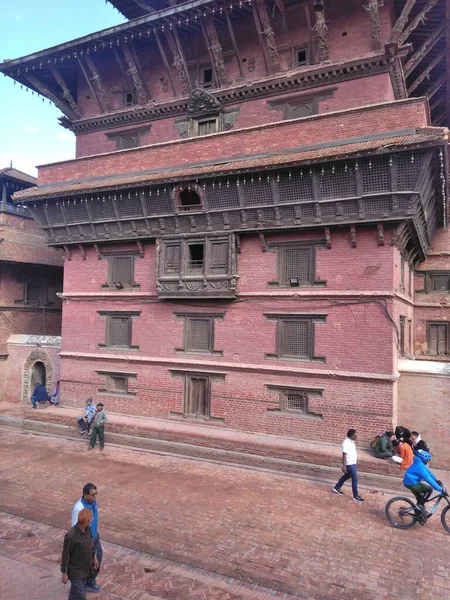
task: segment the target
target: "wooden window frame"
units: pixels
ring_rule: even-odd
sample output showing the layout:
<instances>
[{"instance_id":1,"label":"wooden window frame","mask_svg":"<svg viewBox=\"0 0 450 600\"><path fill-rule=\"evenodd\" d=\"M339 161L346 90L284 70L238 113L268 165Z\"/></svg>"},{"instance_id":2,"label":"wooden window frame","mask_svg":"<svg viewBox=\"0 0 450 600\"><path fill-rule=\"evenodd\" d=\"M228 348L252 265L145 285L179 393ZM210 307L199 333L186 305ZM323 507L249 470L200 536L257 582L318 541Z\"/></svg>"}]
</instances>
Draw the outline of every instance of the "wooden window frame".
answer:
<instances>
[{"instance_id":1,"label":"wooden window frame","mask_svg":"<svg viewBox=\"0 0 450 600\"><path fill-rule=\"evenodd\" d=\"M437 357L450 357L450 322L446 321L427 321L427 355ZM443 327L446 326L446 350L445 354L431 354L430 349L431 327Z\"/></svg>"},{"instance_id":2,"label":"wooden window frame","mask_svg":"<svg viewBox=\"0 0 450 600\"><path fill-rule=\"evenodd\" d=\"M399 353L401 357L405 357L405 350L406 332L405 328L406 324L406 317L404 316L400 316L399 319Z\"/></svg>"},{"instance_id":3,"label":"wooden window frame","mask_svg":"<svg viewBox=\"0 0 450 600\"><path fill-rule=\"evenodd\" d=\"M434 271L425 271L425 289L426 293L437 294L450 294L450 270L436 270ZM433 277L446 276L449 278L449 283L448 290L437 290L432 288Z\"/></svg>"},{"instance_id":4,"label":"wooden window frame","mask_svg":"<svg viewBox=\"0 0 450 600\"><path fill-rule=\"evenodd\" d=\"M309 66L311 63L311 50L309 45L304 45L302 46L294 47L292 50L292 68L304 66ZM297 59L297 53L303 50L307 51L306 52L306 57L305 62L299 62Z\"/></svg>"},{"instance_id":5,"label":"wooden window frame","mask_svg":"<svg viewBox=\"0 0 450 600\"><path fill-rule=\"evenodd\" d=\"M105 319L105 342L98 344L98 349L117 350L139 350L139 346L133 346L132 344L133 330L132 321L140 316L140 311L99 311L98 313L100 317ZM129 322L128 331L128 345L113 345L111 338L112 320L115 318L128 318Z\"/></svg>"},{"instance_id":6,"label":"wooden window frame","mask_svg":"<svg viewBox=\"0 0 450 600\"><path fill-rule=\"evenodd\" d=\"M233 240L231 236L227 236L209 237L205 235L181 240L177 239L162 240L161 245L160 257L161 263L159 269L158 278L167 280L172 279L191 279L202 278L213 279L215 278L220 279L233 276L233 268L231 250ZM189 246L204 244L204 256L202 268L194 269L189 265ZM167 271L167 247L180 247L180 267L179 271ZM213 261L214 245L221 245L226 243L226 256L223 266L218 264L215 267Z\"/></svg>"},{"instance_id":7,"label":"wooden window frame","mask_svg":"<svg viewBox=\"0 0 450 600\"><path fill-rule=\"evenodd\" d=\"M23 282L23 287L22 298L14 301L15 304L19 304L38 307L41 306L49 306L55 303L48 301L49 293L49 284L42 284L31 281ZM29 299L30 295L30 286L39 287L39 295L43 289L44 300L42 302L41 300L34 302Z\"/></svg>"},{"instance_id":8,"label":"wooden window frame","mask_svg":"<svg viewBox=\"0 0 450 600\"><path fill-rule=\"evenodd\" d=\"M136 283L134 279L135 269L135 262L138 252L126 252L122 253L112 253L103 255L107 261L107 282L101 286L102 289L125 290L136 289L140 289L140 285ZM114 276L114 259L123 259L125 258L129 258L131 262L131 272L133 281L132 285L122 285L122 287L117 287L114 283L123 283L115 281Z\"/></svg>"},{"instance_id":9,"label":"wooden window frame","mask_svg":"<svg viewBox=\"0 0 450 600\"><path fill-rule=\"evenodd\" d=\"M273 281L268 282L268 287L275 287L290 288L301 287L305 288L312 287L327 287L327 282L316 278L317 248L326 248L325 239L305 242L293 242L269 243L267 250L277 252L277 279ZM284 275L286 266L286 250L303 249L310 248L310 260L309 264L310 276L308 282L299 282L294 285L284 279Z\"/></svg>"},{"instance_id":10,"label":"wooden window frame","mask_svg":"<svg viewBox=\"0 0 450 600\"><path fill-rule=\"evenodd\" d=\"M277 406L267 408L268 413L274 416L278 415L284 417L305 419L308 420L323 420L322 413L317 412L310 409L310 404L316 399L321 400L323 396L323 389L297 387L293 386L266 385L268 393L276 395L278 399ZM286 394L297 393L306 395L305 410L295 410L286 408Z\"/></svg>"},{"instance_id":11,"label":"wooden window frame","mask_svg":"<svg viewBox=\"0 0 450 600\"><path fill-rule=\"evenodd\" d=\"M136 147L141 146L142 142L142 137L148 134L151 129L151 125L143 127L136 129L124 130L108 134L105 136L116 143L116 150L132 149L130 148L124 148L124 144L125 140L129 138L133 138L136 142Z\"/></svg>"},{"instance_id":12,"label":"wooden window frame","mask_svg":"<svg viewBox=\"0 0 450 600\"><path fill-rule=\"evenodd\" d=\"M222 130L222 120L220 115L216 115L214 116L207 116L199 118L193 118L191 121L191 137L202 137L206 135L212 135L218 133ZM205 133L200 133L200 126L207 122L215 122L215 131L207 134Z\"/></svg>"},{"instance_id":13,"label":"wooden window frame","mask_svg":"<svg viewBox=\"0 0 450 600\"><path fill-rule=\"evenodd\" d=\"M205 192L203 188L197 184L193 183L186 182L186 185L180 185L174 188L172 192L172 198L175 209L177 213L184 214L188 214L202 212L207 208L205 202ZM200 200L200 204L190 205L181 205L181 193L187 189L188 189L196 193Z\"/></svg>"},{"instance_id":14,"label":"wooden window frame","mask_svg":"<svg viewBox=\"0 0 450 600\"><path fill-rule=\"evenodd\" d=\"M96 371L98 375L104 379L104 385L98 388L98 392L103 396L126 397L130 397L134 398L136 396L136 392L130 391L129 386L131 380L137 380L137 373L105 371ZM125 381L125 390L119 390L115 389L111 386L112 382L116 378L123 378Z\"/></svg>"},{"instance_id":15,"label":"wooden window frame","mask_svg":"<svg viewBox=\"0 0 450 600\"><path fill-rule=\"evenodd\" d=\"M185 369L170 369L171 376L182 380L183 389L181 403L181 410L177 411L169 411L169 416L172 417L192 420L193 422L210 421L220 424L224 424L225 420L223 417L218 417L211 414L213 408L212 403L213 399L212 394L212 383L224 382L226 377L225 373L214 372L209 370L207 371L195 370L187 368ZM207 418L203 417L196 417L187 412L189 396L189 383L192 378L207 380L207 390L209 397L209 415Z\"/></svg>"},{"instance_id":16,"label":"wooden window frame","mask_svg":"<svg viewBox=\"0 0 450 600\"><path fill-rule=\"evenodd\" d=\"M319 362L323 363L326 361L325 357L315 356L315 325L318 323L325 323L327 314L296 314L291 313L287 314L266 314L265 316L267 321L276 321L275 352L265 354L266 359L289 361L310 362ZM286 354L283 349L284 337L284 328L286 322L306 322L308 326L307 355L294 355Z\"/></svg>"},{"instance_id":17,"label":"wooden window frame","mask_svg":"<svg viewBox=\"0 0 450 600\"><path fill-rule=\"evenodd\" d=\"M183 344L181 348L177 348L174 352L186 354L200 354L216 356L223 356L223 351L214 350L215 340L215 321L224 319L224 313L216 313L212 314L202 313L175 313L176 318L184 321L183 328ZM204 320L210 322L210 339L209 350L201 350L190 347L190 336L192 324L194 320Z\"/></svg>"}]
</instances>

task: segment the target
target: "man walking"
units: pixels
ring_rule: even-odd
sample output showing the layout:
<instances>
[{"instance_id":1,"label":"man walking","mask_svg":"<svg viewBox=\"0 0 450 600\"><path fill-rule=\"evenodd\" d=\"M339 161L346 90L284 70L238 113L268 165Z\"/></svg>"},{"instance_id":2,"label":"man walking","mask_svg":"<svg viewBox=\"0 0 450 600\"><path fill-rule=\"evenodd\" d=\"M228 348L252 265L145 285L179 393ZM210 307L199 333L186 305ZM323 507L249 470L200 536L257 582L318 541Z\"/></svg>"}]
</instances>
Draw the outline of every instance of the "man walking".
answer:
<instances>
[{"instance_id":1,"label":"man walking","mask_svg":"<svg viewBox=\"0 0 450 600\"><path fill-rule=\"evenodd\" d=\"M356 464L357 462L357 454L355 442L356 438L356 429L348 429L347 436L342 445L342 470L344 474L339 480L336 485L332 488L335 493L339 495L343 495L341 488L344 483L350 478L352 481L353 500L358 503L361 503L365 500L358 494L358 477Z\"/></svg>"},{"instance_id":2,"label":"man walking","mask_svg":"<svg viewBox=\"0 0 450 600\"><path fill-rule=\"evenodd\" d=\"M102 403L99 403L96 408L95 416L92 422L93 427L90 440L90 444L87 450L92 450L95 446L98 435L99 439L100 449L102 452L104 449L104 426L107 420L107 415Z\"/></svg>"},{"instance_id":3,"label":"man walking","mask_svg":"<svg viewBox=\"0 0 450 600\"><path fill-rule=\"evenodd\" d=\"M98 569L98 560L94 553L94 545L90 530L90 526L92 518L92 512L88 509L84 508L78 513L76 524L69 530L65 536L60 569L62 574L61 578L61 582L66 585L70 579L71 585L69 595L69 600L86 600L86 588L85 584L87 579L91 574L93 569Z\"/></svg>"},{"instance_id":4,"label":"man walking","mask_svg":"<svg viewBox=\"0 0 450 600\"><path fill-rule=\"evenodd\" d=\"M72 525L76 524L81 513L86 509L90 510L92 517L90 524L90 531L93 542L93 552L96 559L96 566L89 574L86 579L85 590L91 592L100 592L102 588L96 584L96 578L100 570L103 554L102 548L98 531L98 521L99 521L97 500L96 500L98 492L96 486L92 483L87 483L82 490L82 497L74 505L72 511Z\"/></svg>"}]
</instances>

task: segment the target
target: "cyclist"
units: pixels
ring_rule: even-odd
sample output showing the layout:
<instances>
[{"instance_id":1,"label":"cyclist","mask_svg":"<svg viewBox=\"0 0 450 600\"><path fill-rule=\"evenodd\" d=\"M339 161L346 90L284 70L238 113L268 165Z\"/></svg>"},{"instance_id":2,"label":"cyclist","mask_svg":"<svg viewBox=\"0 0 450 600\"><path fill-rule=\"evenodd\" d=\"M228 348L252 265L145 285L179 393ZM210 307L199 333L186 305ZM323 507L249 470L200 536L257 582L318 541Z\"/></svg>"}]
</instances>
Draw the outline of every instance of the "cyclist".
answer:
<instances>
[{"instance_id":1,"label":"cyclist","mask_svg":"<svg viewBox=\"0 0 450 600\"><path fill-rule=\"evenodd\" d=\"M436 478L436 476L431 472L427 466L428 462L432 459L432 455L428 451L420 450L414 458L411 466L406 471L403 480L403 485L412 492L417 500L417 506L422 512L425 517L427 514L424 505L431 495L433 489L443 494L446 494L446 490Z\"/></svg>"}]
</instances>

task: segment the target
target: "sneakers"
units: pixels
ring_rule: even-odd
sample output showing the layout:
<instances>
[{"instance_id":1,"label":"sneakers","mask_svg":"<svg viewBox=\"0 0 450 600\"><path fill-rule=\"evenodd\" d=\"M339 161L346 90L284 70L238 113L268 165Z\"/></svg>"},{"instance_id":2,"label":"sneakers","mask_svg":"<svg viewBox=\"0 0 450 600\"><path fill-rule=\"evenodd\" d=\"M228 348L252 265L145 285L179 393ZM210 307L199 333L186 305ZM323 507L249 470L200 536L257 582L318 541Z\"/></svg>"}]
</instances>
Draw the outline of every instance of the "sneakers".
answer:
<instances>
[{"instance_id":1,"label":"sneakers","mask_svg":"<svg viewBox=\"0 0 450 600\"><path fill-rule=\"evenodd\" d=\"M340 488L334 487L333 486L332 491L335 493L339 495L344 495Z\"/></svg>"},{"instance_id":2,"label":"sneakers","mask_svg":"<svg viewBox=\"0 0 450 600\"><path fill-rule=\"evenodd\" d=\"M80 432L80 436L81 435L85 434L87 430L81 430Z\"/></svg>"},{"instance_id":3,"label":"sneakers","mask_svg":"<svg viewBox=\"0 0 450 600\"><path fill-rule=\"evenodd\" d=\"M87 585L85 586L85 590L88 592L94 593L98 593L102 591L102 587L96 584L92 585Z\"/></svg>"},{"instance_id":4,"label":"sneakers","mask_svg":"<svg viewBox=\"0 0 450 600\"><path fill-rule=\"evenodd\" d=\"M364 499L362 497L358 496L356 497L354 497L353 500L358 503L360 503L364 502Z\"/></svg>"},{"instance_id":5,"label":"sneakers","mask_svg":"<svg viewBox=\"0 0 450 600\"><path fill-rule=\"evenodd\" d=\"M90 446L86 449L89 451L93 450L94 448Z\"/></svg>"}]
</instances>

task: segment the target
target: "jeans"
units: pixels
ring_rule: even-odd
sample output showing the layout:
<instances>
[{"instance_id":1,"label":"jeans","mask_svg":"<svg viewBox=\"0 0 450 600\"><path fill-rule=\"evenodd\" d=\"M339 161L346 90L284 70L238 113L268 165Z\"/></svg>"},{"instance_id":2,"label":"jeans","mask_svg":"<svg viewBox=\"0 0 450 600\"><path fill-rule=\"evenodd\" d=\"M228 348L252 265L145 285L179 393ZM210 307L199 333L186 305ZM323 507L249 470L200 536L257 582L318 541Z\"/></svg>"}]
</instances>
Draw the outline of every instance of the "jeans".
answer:
<instances>
[{"instance_id":1,"label":"jeans","mask_svg":"<svg viewBox=\"0 0 450 600\"><path fill-rule=\"evenodd\" d=\"M71 581L71 585L68 600L86 600L86 592L85 588L86 580L84 579L76 579Z\"/></svg>"},{"instance_id":2,"label":"jeans","mask_svg":"<svg viewBox=\"0 0 450 600\"><path fill-rule=\"evenodd\" d=\"M95 568L86 581L86 586L94 586L96 583L96 578L98 575L100 570L103 554L101 543L99 536L94 540L95 549L97 553L97 557L99 565L99 567L96 571Z\"/></svg>"},{"instance_id":3,"label":"jeans","mask_svg":"<svg viewBox=\"0 0 450 600\"><path fill-rule=\"evenodd\" d=\"M84 431L88 430L89 431L91 423L92 423L92 419L89 419L87 422L83 419L85 418L79 417L81 418L77 419L77 422L81 430Z\"/></svg>"},{"instance_id":4,"label":"jeans","mask_svg":"<svg viewBox=\"0 0 450 600\"><path fill-rule=\"evenodd\" d=\"M393 455L392 451L386 450L388 451L380 452L376 452L374 453L375 457L380 459L391 458Z\"/></svg>"},{"instance_id":5,"label":"jeans","mask_svg":"<svg viewBox=\"0 0 450 600\"><path fill-rule=\"evenodd\" d=\"M104 425L99 425L101 426L94 425L93 428L91 435L90 442L90 447L92 448L96 445L97 436L99 437L100 449L104 449Z\"/></svg>"},{"instance_id":6,"label":"jeans","mask_svg":"<svg viewBox=\"0 0 450 600\"><path fill-rule=\"evenodd\" d=\"M351 465L346 465L346 473L344 473L335 486L335 488L340 489L347 480L351 478L352 482L352 487L353 497L356 498L359 496L357 482L358 484L358 476L357 471L356 464Z\"/></svg>"}]
</instances>

